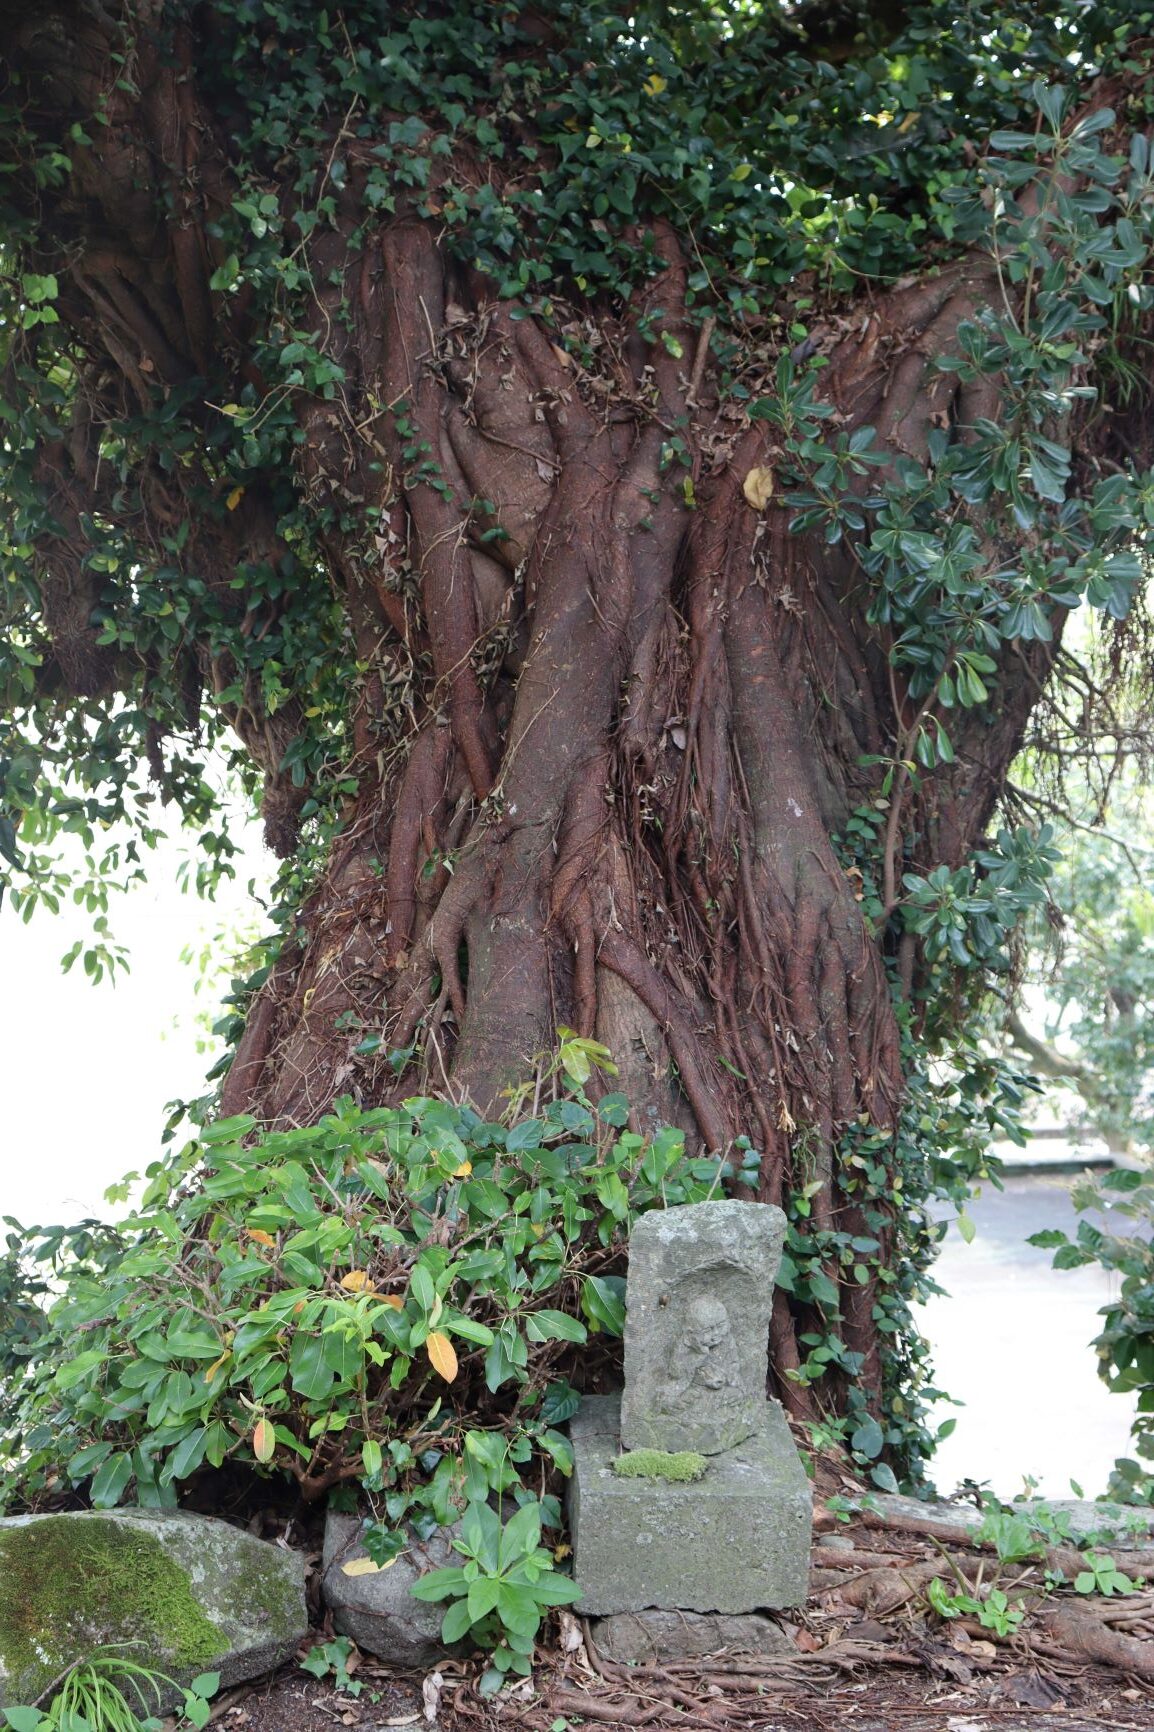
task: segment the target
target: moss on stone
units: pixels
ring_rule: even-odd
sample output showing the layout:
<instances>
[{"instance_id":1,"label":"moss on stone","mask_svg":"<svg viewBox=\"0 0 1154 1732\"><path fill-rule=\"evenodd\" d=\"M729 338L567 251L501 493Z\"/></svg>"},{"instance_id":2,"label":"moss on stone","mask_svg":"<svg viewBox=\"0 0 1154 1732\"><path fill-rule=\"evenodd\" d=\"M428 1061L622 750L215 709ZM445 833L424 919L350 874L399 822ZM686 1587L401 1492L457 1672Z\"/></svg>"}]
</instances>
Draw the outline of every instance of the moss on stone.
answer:
<instances>
[{"instance_id":1,"label":"moss on stone","mask_svg":"<svg viewBox=\"0 0 1154 1732\"><path fill-rule=\"evenodd\" d=\"M301 1632L301 1591L285 1572L271 1569L266 1559L254 1554L250 1557L238 1558L227 1585L226 1596L221 1608L223 1615L241 1626L263 1625L269 1641L280 1642L293 1639Z\"/></svg>"},{"instance_id":2,"label":"moss on stone","mask_svg":"<svg viewBox=\"0 0 1154 1732\"><path fill-rule=\"evenodd\" d=\"M199 1606L187 1574L153 1535L109 1518L55 1516L0 1531L0 1663L16 1692L13 1700L33 1700L66 1666L101 1646L124 1643L129 1656L176 1672L200 1669L227 1650L228 1639Z\"/></svg>"},{"instance_id":3,"label":"moss on stone","mask_svg":"<svg viewBox=\"0 0 1154 1732\"><path fill-rule=\"evenodd\" d=\"M700 1480L705 1474L708 1464L704 1455L691 1451L669 1452L645 1448L624 1453L612 1460L613 1471L621 1477L649 1478L678 1483L688 1483Z\"/></svg>"}]
</instances>

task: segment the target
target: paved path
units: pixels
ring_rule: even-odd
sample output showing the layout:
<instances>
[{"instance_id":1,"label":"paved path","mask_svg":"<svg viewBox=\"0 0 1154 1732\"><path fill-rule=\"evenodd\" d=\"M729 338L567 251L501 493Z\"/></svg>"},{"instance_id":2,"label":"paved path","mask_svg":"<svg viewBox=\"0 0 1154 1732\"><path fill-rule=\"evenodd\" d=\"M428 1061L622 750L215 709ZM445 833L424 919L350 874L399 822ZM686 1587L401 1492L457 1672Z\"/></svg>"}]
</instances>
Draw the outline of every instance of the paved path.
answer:
<instances>
[{"instance_id":1,"label":"paved path","mask_svg":"<svg viewBox=\"0 0 1154 1732\"><path fill-rule=\"evenodd\" d=\"M1099 1327L1096 1312L1111 1298L1116 1279L1093 1265L1074 1271L1053 1271L1050 1252L1029 1247L1025 1238L1044 1227L1061 1227L1072 1235L1077 1218L1068 1199L1069 1177L1047 1171L1008 1177L1002 1194L990 1187L970 1209L978 1234L968 1246L952 1226L933 1274L951 1297L932 1300L922 1313L924 1331L934 1345L939 1386L967 1403L963 1408L940 1407L935 1417L958 1416L956 1432L940 1446L933 1471L940 1491L948 1494L963 1476L990 1483L993 1490L1007 1499L1021 1492L1025 1475L1034 1476L1044 1496L1069 1496L1071 1478L1091 1497L1103 1492L1115 1457L1134 1453L1128 1441L1133 1399L1109 1392L1097 1376L1095 1354L1088 1344Z\"/></svg>"}]
</instances>

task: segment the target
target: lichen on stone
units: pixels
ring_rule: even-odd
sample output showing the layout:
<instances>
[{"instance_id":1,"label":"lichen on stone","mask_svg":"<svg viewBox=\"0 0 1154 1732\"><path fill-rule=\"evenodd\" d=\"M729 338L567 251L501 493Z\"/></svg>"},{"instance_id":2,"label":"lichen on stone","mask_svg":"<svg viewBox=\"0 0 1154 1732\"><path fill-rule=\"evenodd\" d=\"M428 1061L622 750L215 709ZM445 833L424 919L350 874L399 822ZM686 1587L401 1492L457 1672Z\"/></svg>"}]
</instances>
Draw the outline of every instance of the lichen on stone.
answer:
<instances>
[{"instance_id":1,"label":"lichen on stone","mask_svg":"<svg viewBox=\"0 0 1154 1732\"><path fill-rule=\"evenodd\" d=\"M228 1649L228 1636L208 1618L195 1597L188 1575L154 1536L121 1522L94 1516L78 1519L57 1515L0 1530L0 1670L17 1693L9 1699L33 1701L70 1663L99 1647L125 1643L125 1656L173 1671L199 1670Z\"/></svg>"},{"instance_id":2,"label":"lichen on stone","mask_svg":"<svg viewBox=\"0 0 1154 1732\"><path fill-rule=\"evenodd\" d=\"M269 1568L266 1560L255 1555L251 1557L237 1556L232 1574L224 1587L221 1608L222 1615L240 1625L262 1627L269 1641L281 1642L298 1634L301 1617L301 1597L299 1589L290 1578Z\"/></svg>"},{"instance_id":3,"label":"lichen on stone","mask_svg":"<svg viewBox=\"0 0 1154 1732\"><path fill-rule=\"evenodd\" d=\"M649 1447L621 1454L612 1461L613 1471L621 1477L658 1479L678 1483L690 1483L702 1479L709 1464L703 1455L692 1451L668 1452Z\"/></svg>"}]
</instances>

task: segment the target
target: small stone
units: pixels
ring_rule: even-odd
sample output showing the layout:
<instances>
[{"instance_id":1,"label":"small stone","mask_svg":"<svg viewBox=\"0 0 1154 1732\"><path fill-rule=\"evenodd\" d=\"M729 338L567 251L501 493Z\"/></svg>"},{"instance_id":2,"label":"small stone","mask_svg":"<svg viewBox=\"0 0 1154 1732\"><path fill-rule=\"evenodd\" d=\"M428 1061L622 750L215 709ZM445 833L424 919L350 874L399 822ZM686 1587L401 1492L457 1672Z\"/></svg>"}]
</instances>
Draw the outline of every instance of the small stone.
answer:
<instances>
[{"instance_id":1,"label":"small stone","mask_svg":"<svg viewBox=\"0 0 1154 1732\"><path fill-rule=\"evenodd\" d=\"M719 1612L682 1612L660 1611L652 1607L644 1612L614 1612L610 1618L593 1618L589 1625L598 1654L621 1665L644 1664L647 1659L697 1659L700 1654L715 1654L725 1648L732 1654L798 1654L784 1629L761 1612L746 1612L741 1616Z\"/></svg>"},{"instance_id":2,"label":"small stone","mask_svg":"<svg viewBox=\"0 0 1154 1732\"><path fill-rule=\"evenodd\" d=\"M307 1629L303 1555L256 1538L219 1520L189 1513L124 1508L0 1519L0 1707L33 1702L74 1662L118 1644L131 1661L185 1683L200 1672L219 1671L222 1689L265 1674L292 1657ZM163 1685L157 1702L149 1691L148 1708L162 1714L181 1701L181 1691Z\"/></svg>"},{"instance_id":3,"label":"small stone","mask_svg":"<svg viewBox=\"0 0 1154 1732\"><path fill-rule=\"evenodd\" d=\"M371 1574L347 1574L344 1566L369 1560L359 1540L362 1524L358 1516L329 1511L326 1521L323 1555L322 1597L332 1613L334 1630L353 1639L359 1647L401 1667L424 1667L461 1648L448 1649L440 1634L445 1607L441 1604L419 1601L412 1596L411 1585L430 1570L461 1562L450 1543L454 1530L439 1530L425 1543L414 1539L392 1564Z\"/></svg>"},{"instance_id":4,"label":"small stone","mask_svg":"<svg viewBox=\"0 0 1154 1732\"><path fill-rule=\"evenodd\" d=\"M630 1238L624 1354L625 1390L622 1406L622 1441L626 1450L692 1451L711 1456L732 1448L760 1429L765 1405L770 1310L786 1225L783 1213L772 1205L722 1201L650 1212L635 1223Z\"/></svg>"},{"instance_id":5,"label":"small stone","mask_svg":"<svg viewBox=\"0 0 1154 1732\"><path fill-rule=\"evenodd\" d=\"M757 1613L742 1615L708 1614L672 1610L649 1609L630 1613L618 1613L590 1622L596 1650L605 1658L621 1664L692 1658L721 1651L767 1656L797 1653L791 1639L772 1618Z\"/></svg>"}]
</instances>

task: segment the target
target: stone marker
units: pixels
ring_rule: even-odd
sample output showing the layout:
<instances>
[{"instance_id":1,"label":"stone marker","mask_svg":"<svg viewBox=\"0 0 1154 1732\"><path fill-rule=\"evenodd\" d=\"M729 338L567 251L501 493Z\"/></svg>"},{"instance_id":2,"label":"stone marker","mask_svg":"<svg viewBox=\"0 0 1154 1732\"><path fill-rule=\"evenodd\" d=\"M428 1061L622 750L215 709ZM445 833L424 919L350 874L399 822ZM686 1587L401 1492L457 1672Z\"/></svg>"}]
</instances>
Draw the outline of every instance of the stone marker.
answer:
<instances>
[{"instance_id":1,"label":"stone marker","mask_svg":"<svg viewBox=\"0 0 1154 1732\"><path fill-rule=\"evenodd\" d=\"M578 1610L591 1616L659 1610L736 1615L801 1604L807 1594L812 1511L810 1488L782 1410L765 1396L769 1315L785 1226L781 1211L766 1205L718 1201L643 1216L631 1239L627 1294L624 1396L586 1397L571 1424L575 1463L569 1495L575 1574L583 1595ZM697 1452L708 1457L705 1477L691 1483L620 1477L611 1466L623 1447ZM653 1625L654 1651L677 1653L676 1639L664 1650L665 1626Z\"/></svg>"},{"instance_id":2,"label":"stone marker","mask_svg":"<svg viewBox=\"0 0 1154 1732\"><path fill-rule=\"evenodd\" d=\"M187 1683L200 1672L219 1671L223 1688L266 1673L291 1658L307 1629L303 1555L258 1539L223 1522L196 1514L130 1509L0 1518L0 1708L34 1702L72 1663L107 1645L123 1644L126 1658ZM181 1700L180 1692L165 1688L156 1712L165 1712Z\"/></svg>"},{"instance_id":3,"label":"stone marker","mask_svg":"<svg viewBox=\"0 0 1154 1732\"><path fill-rule=\"evenodd\" d=\"M722 1201L647 1213L635 1225L630 1238L625 1337L625 1385L621 1413L622 1439L625 1449L655 1448L671 1452L690 1450L710 1456L733 1447L759 1430L764 1415L770 1313L785 1231L785 1215L774 1207L735 1201Z\"/></svg>"}]
</instances>

